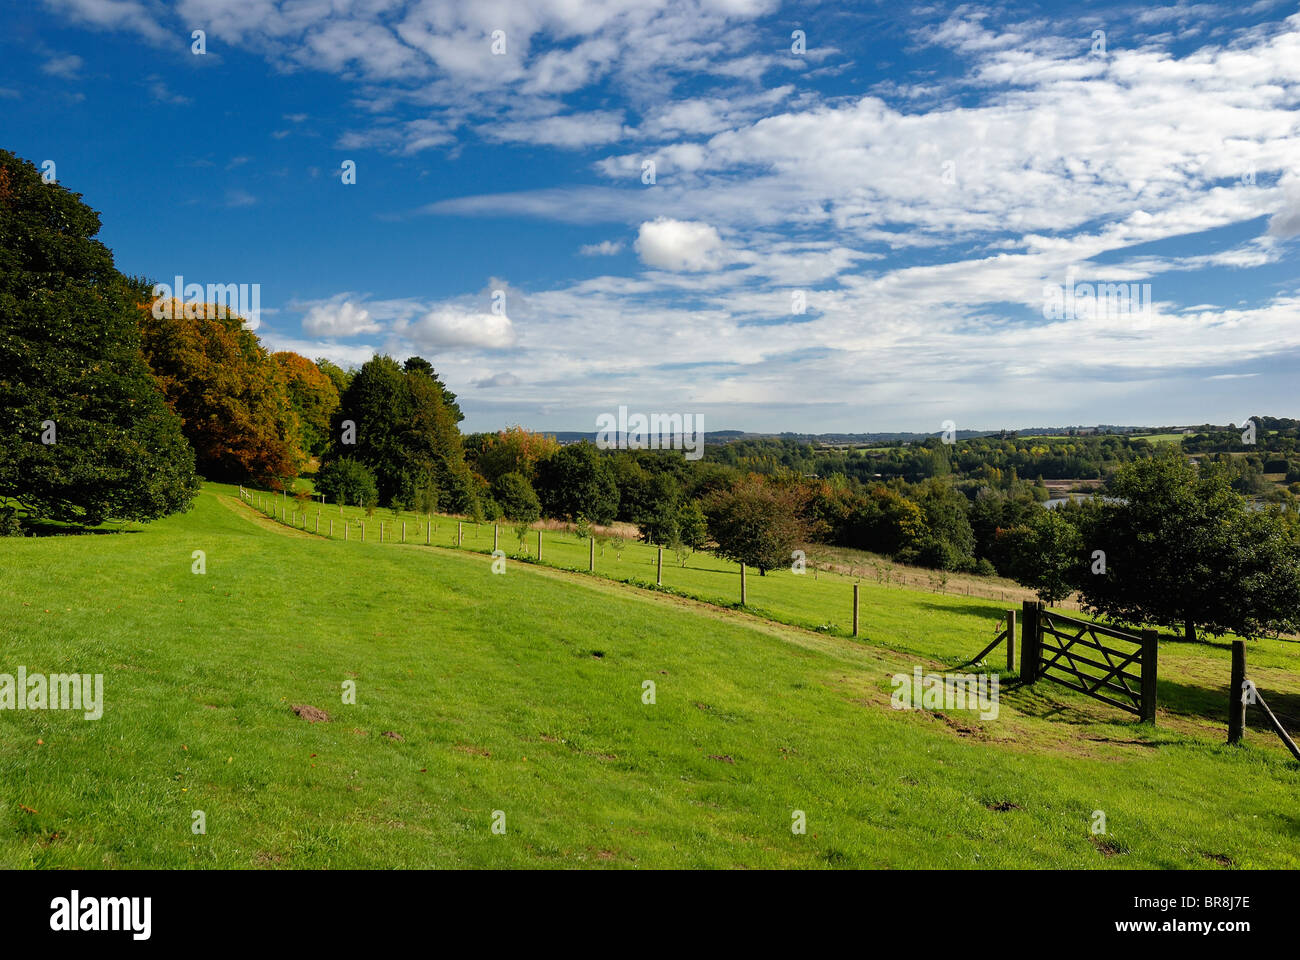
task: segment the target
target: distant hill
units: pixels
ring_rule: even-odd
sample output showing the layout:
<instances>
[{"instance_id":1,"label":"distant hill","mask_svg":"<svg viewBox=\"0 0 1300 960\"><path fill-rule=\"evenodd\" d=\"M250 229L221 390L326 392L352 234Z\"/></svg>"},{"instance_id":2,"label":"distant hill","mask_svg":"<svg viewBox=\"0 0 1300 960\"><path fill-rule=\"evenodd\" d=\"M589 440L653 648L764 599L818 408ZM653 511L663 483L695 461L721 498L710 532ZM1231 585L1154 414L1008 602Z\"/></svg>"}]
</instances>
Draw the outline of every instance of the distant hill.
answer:
<instances>
[{"instance_id":1,"label":"distant hill","mask_svg":"<svg viewBox=\"0 0 1300 960\"><path fill-rule=\"evenodd\" d=\"M892 431L853 433L825 433L767 432L727 429L705 431L706 444L719 444L741 439L777 439L831 446L865 446L894 443L919 443L927 439L943 436L939 430L927 433ZM956 430L957 440L989 436L1023 437L1040 436L1147 435L1179 434L1188 432L1201 433L1217 430L1237 429L1235 424L1132 425L1099 424L1095 425L1039 426L1018 429ZM587 440L595 443L597 431L541 431L551 434L563 445ZM1295 420L1258 416L1253 418L1263 430L1286 429L1296 424ZM618 434L619 447L626 446L626 435ZM662 442L651 446L667 446L667 435Z\"/></svg>"},{"instance_id":2,"label":"distant hill","mask_svg":"<svg viewBox=\"0 0 1300 960\"><path fill-rule=\"evenodd\" d=\"M539 431L553 436L560 444L565 445L584 441L596 442L598 431ZM724 443L747 436L765 436L758 434L749 434L743 431L735 430L705 430L705 443ZM626 446L627 434L616 434L619 447ZM658 446L667 446L668 435L661 435L663 442Z\"/></svg>"}]
</instances>

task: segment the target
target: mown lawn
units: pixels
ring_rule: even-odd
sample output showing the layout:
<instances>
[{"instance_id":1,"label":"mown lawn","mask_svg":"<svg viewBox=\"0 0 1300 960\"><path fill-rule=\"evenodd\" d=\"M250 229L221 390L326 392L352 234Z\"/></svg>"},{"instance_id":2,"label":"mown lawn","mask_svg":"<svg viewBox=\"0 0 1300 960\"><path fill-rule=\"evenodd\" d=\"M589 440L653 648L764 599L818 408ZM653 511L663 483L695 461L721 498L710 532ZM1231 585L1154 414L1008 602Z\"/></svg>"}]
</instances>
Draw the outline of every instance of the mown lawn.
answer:
<instances>
[{"instance_id":1,"label":"mown lawn","mask_svg":"<svg viewBox=\"0 0 1300 960\"><path fill-rule=\"evenodd\" d=\"M98 722L64 711L0 711L0 866L123 867L535 866L880 867L1296 867L1298 767L1256 728L1246 749L1222 746L1227 652L1219 646L1162 645L1161 722L1154 730L1060 687L1004 688L1000 717L890 709L890 675L954 664L991 640L1001 604L864 584L864 638L842 637L848 614L826 612L848 579L777 574L749 579L750 607L830 629L823 633L778 625L674 596L512 560L498 576L484 554L367 541L331 542L271 525L216 486L207 488L192 512L127 533L0 541L1 671L104 673L106 706ZM1252 674L1277 710L1300 701L1294 645L1265 640L1252 650ZM666 585L735 602L735 570L697 553L683 571L665 562ZM628 546L619 562L608 545L597 570L653 583L642 546ZM544 559L586 569L586 544L557 533L543 542ZM304 703L329 711L331 720L311 725L290 709ZM794 810L807 814L807 835L791 834ZM193 550L206 552L206 575L191 573ZM192 811L206 813L207 834L191 833ZM1091 835L1095 810L1105 811L1107 835ZM355 680L357 704L341 703L342 684ZM506 833L492 833L493 811L504 811ZM642 703L644 681L655 682L656 703ZM454 539L455 524L442 522L439 541ZM514 534L502 529L503 548L514 553Z\"/></svg>"}]
</instances>

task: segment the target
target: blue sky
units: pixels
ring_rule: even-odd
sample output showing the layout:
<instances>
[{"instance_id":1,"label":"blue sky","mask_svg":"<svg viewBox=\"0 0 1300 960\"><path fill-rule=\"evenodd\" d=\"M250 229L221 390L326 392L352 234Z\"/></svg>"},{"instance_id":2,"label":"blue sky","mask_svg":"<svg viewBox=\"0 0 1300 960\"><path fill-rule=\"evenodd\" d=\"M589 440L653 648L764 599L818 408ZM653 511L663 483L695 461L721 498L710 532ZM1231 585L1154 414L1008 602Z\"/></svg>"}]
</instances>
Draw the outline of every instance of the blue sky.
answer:
<instances>
[{"instance_id":1,"label":"blue sky","mask_svg":"<svg viewBox=\"0 0 1300 960\"><path fill-rule=\"evenodd\" d=\"M1300 17L1295 3L1059 4L784 4L770 0L539 0L535 2L358 0L35 0L8 5L0 53L0 145L54 171L100 212L120 269L158 281L261 284L261 336L269 346L356 364L376 351L428 357L461 400L469 428L593 429L597 414L618 410L703 414L707 429L850 431L973 429L1059 424L1237 422L1255 413L1297 416L1300 349ZM1124 284L1137 300L1088 306L1085 285ZM342 183L343 162L356 163L356 184ZM206 53L195 54L192 30L204 30Z\"/></svg>"}]
</instances>

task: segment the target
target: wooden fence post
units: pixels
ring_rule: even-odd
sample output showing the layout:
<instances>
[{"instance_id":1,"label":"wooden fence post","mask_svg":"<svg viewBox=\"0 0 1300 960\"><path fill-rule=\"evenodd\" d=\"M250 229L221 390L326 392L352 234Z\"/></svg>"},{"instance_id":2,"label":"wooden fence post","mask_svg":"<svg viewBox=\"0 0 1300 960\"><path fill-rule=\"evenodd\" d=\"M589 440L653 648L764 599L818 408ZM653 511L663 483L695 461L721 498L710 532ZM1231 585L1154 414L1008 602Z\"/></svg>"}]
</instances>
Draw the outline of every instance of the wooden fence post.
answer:
<instances>
[{"instance_id":1,"label":"wooden fence post","mask_svg":"<svg viewBox=\"0 0 1300 960\"><path fill-rule=\"evenodd\" d=\"M742 606L746 605L747 601L746 572L745 564L740 563L740 601Z\"/></svg>"},{"instance_id":2,"label":"wooden fence post","mask_svg":"<svg viewBox=\"0 0 1300 960\"><path fill-rule=\"evenodd\" d=\"M1235 744L1241 741L1243 736L1246 705L1243 695L1243 688L1246 677L1246 670L1244 641L1235 639L1232 643L1232 652L1229 695L1228 702L1228 744Z\"/></svg>"},{"instance_id":3,"label":"wooden fence post","mask_svg":"<svg viewBox=\"0 0 1300 960\"><path fill-rule=\"evenodd\" d=\"M657 585L662 587L663 548L659 545L657 552Z\"/></svg>"},{"instance_id":4,"label":"wooden fence post","mask_svg":"<svg viewBox=\"0 0 1300 960\"><path fill-rule=\"evenodd\" d=\"M458 521L457 530L457 545L458 547L463 545L463 521Z\"/></svg>"},{"instance_id":5,"label":"wooden fence post","mask_svg":"<svg viewBox=\"0 0 1300 960\"><path fill-rule=\"evenodd\" d=\"M401 523L401 543L405 544L406 540L406 521L403 520Z\"/></svg>"},{"instance_id":6,"label":"wooden fence post","mask_svg":"<svg viewBox=\"0 0 1300 960\"><path fill-rule=\"evenodd\" d=\"M334 520L331 518L329 522L330 523L329 530L329 535L332 540L334 533Z\"/></svg>"},{"instance_id":7,"label":"wooden fence post","mask_svg":"<svg viewBox=\"0 0 1300 960\"><path fill-rule=\"evenodd\" d=\"M1154 724L1156 720L1156 688L1158 657L1158 633L1154 630L1145 630L1141 632L1142 640L1141 711L1140 720Z\"/></svg>"},{"instance_id":8,"label":"wooden fence post","mask_svg":"<svg viewBox=\"0 0 1300 960\"><path fill-rule=\"evenodd\" d=\"M349 538L348 533L349 524L345 523L344 528L344 539L346 542Z\"/></svg>"},{"instance_id":9,"label":"wooden fence post","mask_svg":"<svg viewBox=\"0 0 1300 960\"><path fill-rule=\"evenodd\" d=\"M494 523L494 529L493 550L494 552L499 549L499 525Z\"/></svg>"},{"instance_id":10,"label":"wooden fence post","mask_svg":"<svg viewBox=\"0 0 1300 960\"><path fill-rule=\"evenodd\" d=\"M853 583L853 604L852 627L852 635L856 638L859 634L860 587L859 583Z\"/></svg>"},{"instance_id":11,"label":"wooden fence post","mask_svg":"<svg viewBox=\"0 0 1300 960\"><path fill-rule=\"evenodd\" d=\"M364 520L360 521L361 535L361 542L365 542L365 525Z\"/></svg>"},{"instance_id":12,"label":"wooden fence post","mask_svg":"<svg viewBox=\"0 0 1300 960\"><path fill-rule=\"evenodd\" d=\"M594 572L595 545L594 536L589 536L589 572Z\"/></svg>"},{"instance_id":13,"label":"wooden fence post","mask_svg":"<svg viewBox=\"0 0 1300 960\"><path fill-rule=\"evenodd\" d=\"M1016 624L1016 612L1013 608L1007 611L1007 648L1006 659L1008 672L1014 672L1015 668Z\"/></svg>"},{"instance_id":14,"label":"wooden fence post","mask_svg":"<svg viewBox=\"0 0 1300 960\"><path fill-rule=\"evenodd\" d=\"M1021 650L1021 664L1020 677L1024 683L1033 683L1038 677L1040 637L1039 632L1039 601L1024 601L1022 605Z\"/></svg>"},{"instance_id":15,"label":"wooden fence post","mask_svg":"<svg viewBox=\"0 0 1300 960\"><path fill-rule=\"evenodd\" d=\"M426 545L430 545L430 538L431 532L430 527L432 522L426 519Z\"/></svg>"},{"instance_id":16,"label":"wooden fence post","mask_svg":"<svg viewBox=\"0 0 1300 960\"><path fill-rule=\"evenodd\" d=\"M384 521L381 520L379 523L379 527L380 543L382 544L384 541Z\"/></svg>"},{"instance_id":17,"label":"wooden fence post","mask_svg":"<svg viewBox=\"0 0 1300 960\"><path fill-rule=\"evenodd\" d=\"M537 530L537 559L539 563L542 558L542 530Z\"/></svg>"},{"instance_id":18,"label":"wooden fence post","mask_svg":"<svg viewBox=\"0 0 1300 960\"><path fill-rule=\"evenodd\" d=\"M320 529L320 513L318 510L316 514L315 525L315 533L319 535Z\"/></svg>"}]
</instances>

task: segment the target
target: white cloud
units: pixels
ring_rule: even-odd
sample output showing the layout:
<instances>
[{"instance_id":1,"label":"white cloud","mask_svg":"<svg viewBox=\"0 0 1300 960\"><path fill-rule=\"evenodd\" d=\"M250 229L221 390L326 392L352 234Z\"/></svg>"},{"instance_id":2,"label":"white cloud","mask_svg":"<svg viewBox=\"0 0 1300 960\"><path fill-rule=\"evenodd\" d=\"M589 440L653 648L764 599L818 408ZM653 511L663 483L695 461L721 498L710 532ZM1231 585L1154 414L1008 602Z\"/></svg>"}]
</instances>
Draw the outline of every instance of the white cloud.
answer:
<instances>
[{"instance_id":1,"label":"white cloud","mask_svg":"<svg viewBox=\"0 0 1300 960\"><path fill-rule=\"evenodd\" d=\"M422 347L431 348L449 348L462 347L500 349L513 345L516 337L513 325L507 315L488 312L467 312L448 305L430 310L411 322L397 325L396 331Z\"/></svg>"},{"instance_id":2,"label":"white cloud","mask_svg":"<svg viewBox=\"0 0 1300 960\"><path fill-rule=\"evenodd\" d=\"M583 245L580 249L580 254L584 256L609 256L618 254L624 249L624 241L616 241L606 240L598 243Z\"/></svg>"},{"instance_id":3,"label":"white cloud","mask_svg":"<svg viewBox=\"0 0 1300 960\"><path fill-rule=\"evenodd\" d=\"M150 10L138 0L46 0L47 5L78 23L83 23L101 29L126 29L134 31L155 42L174 40L175 34L169 34L157 21L157 13Z\"/></svg>"},{"instance_id":4,"label":"white cloud","mask_svg":"<svg viewBox=\"0 0 1300 960\"><path fill-rule=\"evenodd\" d=\"M312 305L302 320L302 329L308 334L320 337L349 337L364 333L372 333L381 330L380 325L374 321L368 309L348 299L335 297L331 300Z\"/></svg>"},{"instance_id":5,"label":"white cloud","mask_svg":"<svg viewBox=\"0 0 1300 960\"><path fill-rule=\"evenodd\" d=\"M76 79L84 64L83 59L77 55L54 56L43 64L41 69L46 74L67 79Z\"/></svg>"},{"instance_id":6,"label":"white cloud","mask_svg":"<svg viewBox=\"0 0 1300 960\"><path fill-rule=\"evenodd\" d=\"M588 113L552 116L494 124L484 127L482 132L489 138L504 141L515 141L573 149L605 144L619 140L624 134L622 111L597 111Z\"/></svg>"},{"instance_id":7,"label":"white cloud","mask_svg":"<svg viewBox=\"0 0 1300 960\"><path fill-rule=\"evenodd\" d=\"M698 271L716 269L724 264L723 244L716 228L706 223L680 221L664 217L640 224L635 248L643 263L648 266L674 271Z\"/></svg>"}]
</instances>

